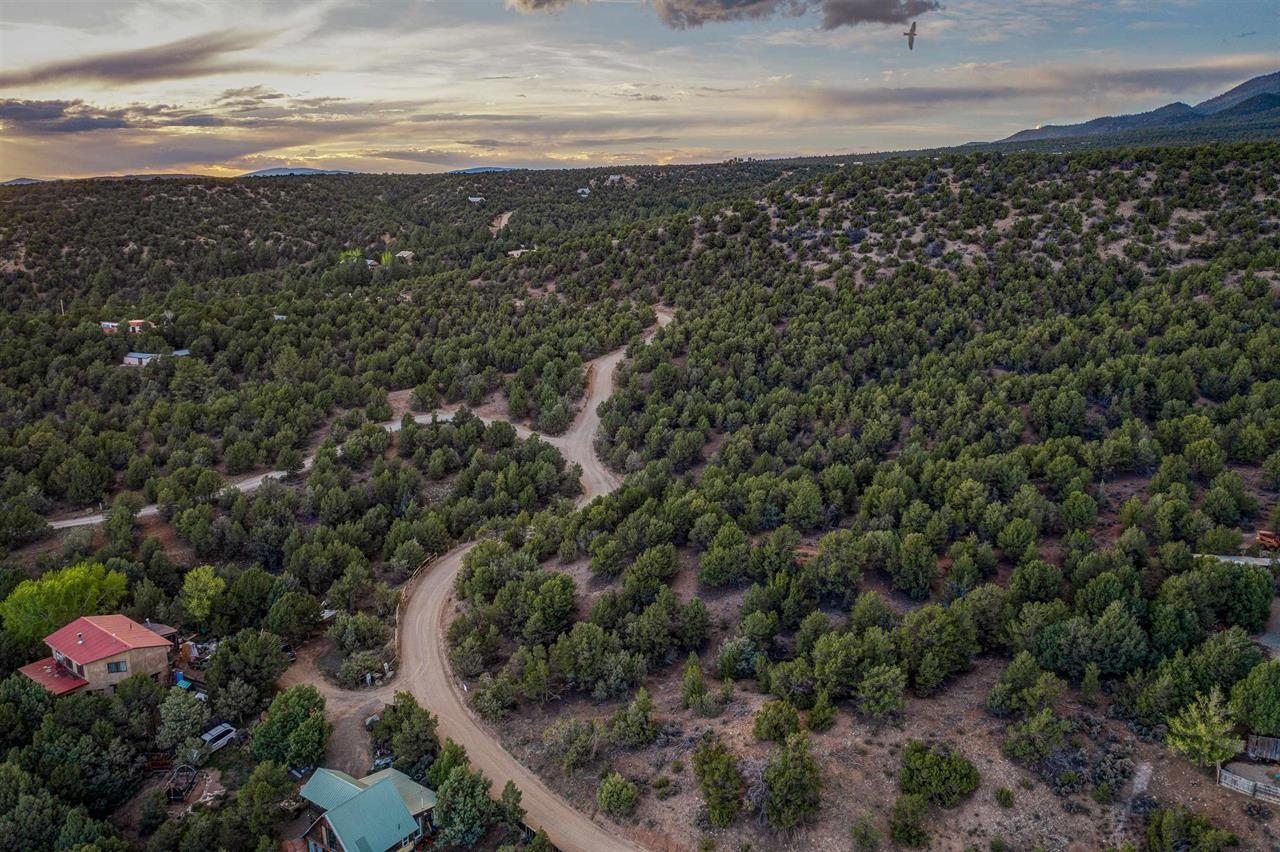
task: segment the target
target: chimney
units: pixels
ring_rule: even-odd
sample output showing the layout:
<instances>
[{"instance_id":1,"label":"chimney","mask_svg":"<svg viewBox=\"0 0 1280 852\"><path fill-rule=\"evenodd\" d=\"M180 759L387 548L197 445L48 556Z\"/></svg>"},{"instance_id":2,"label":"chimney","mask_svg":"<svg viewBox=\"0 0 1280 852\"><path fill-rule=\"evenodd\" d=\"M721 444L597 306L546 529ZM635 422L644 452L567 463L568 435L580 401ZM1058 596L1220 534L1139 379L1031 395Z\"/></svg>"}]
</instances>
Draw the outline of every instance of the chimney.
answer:
<instances>
[{"instance_id":1,"label":"chimney","mask_svg":"<svg viewBox=\"0 0 1280 852\"><path fill-rule=\"evenodd\" d=\"M83 645L84 641L82 632L77 632L77 643Z\"/></svg>"}]
</instances>

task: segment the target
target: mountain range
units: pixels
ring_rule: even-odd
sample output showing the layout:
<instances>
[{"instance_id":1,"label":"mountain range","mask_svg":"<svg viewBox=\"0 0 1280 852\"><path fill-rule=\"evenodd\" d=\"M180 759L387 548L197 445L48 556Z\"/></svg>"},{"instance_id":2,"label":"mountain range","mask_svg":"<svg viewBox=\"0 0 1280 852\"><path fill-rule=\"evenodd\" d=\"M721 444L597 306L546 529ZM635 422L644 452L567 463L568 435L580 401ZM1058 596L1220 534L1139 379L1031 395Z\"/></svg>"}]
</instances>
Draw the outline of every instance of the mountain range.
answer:
<instances>
[{"instance_id":1,"label":"mountain range","mask_svg":"<svg viewBox=\"0 0 1280 852\"><path fill-rule=\"evenodd\" d=\"M293 176L342 175L352 175L358 173L350 170L329 170L304 167L275 167L255 171L243 174L237 177L270 177Z\"/></svg>"},{"instance_id":2,"label":"mountain range","mask_svg":"<svg viewBox=\"0 0 1280 852\"><path fill-rule=\"evenodd\" d=\"M1100 117L1082 123L1063 125L1046 125L1021 131L999 141L1009 143L1105 136L1123 133L1150 131L1228 129L1240 123L1275 122L1280 125L1280 71L1251 79L1221 94L1193 106L1180 102L1174 102L1147 112Z\"/></svg>"}]
</instances>

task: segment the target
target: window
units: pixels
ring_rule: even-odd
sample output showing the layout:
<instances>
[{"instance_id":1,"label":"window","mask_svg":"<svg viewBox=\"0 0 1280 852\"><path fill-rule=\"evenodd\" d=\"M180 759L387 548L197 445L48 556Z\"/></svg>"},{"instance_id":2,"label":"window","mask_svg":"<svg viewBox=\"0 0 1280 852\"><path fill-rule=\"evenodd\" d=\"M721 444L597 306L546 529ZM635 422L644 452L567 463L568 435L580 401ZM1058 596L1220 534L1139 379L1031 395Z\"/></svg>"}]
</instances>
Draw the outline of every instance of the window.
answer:
<instances>
[{"instance_id":1,"label":"window","mask_svg":"<svg viewBox=\"0 0 1280 852\"><path fill-rule=\"evenodd\" d=\"M128 669L126 661L118 661L116 662L111 662L107 663L107 672L112 674L119 673L125 673Z\"/></svg>"}]
</instances>

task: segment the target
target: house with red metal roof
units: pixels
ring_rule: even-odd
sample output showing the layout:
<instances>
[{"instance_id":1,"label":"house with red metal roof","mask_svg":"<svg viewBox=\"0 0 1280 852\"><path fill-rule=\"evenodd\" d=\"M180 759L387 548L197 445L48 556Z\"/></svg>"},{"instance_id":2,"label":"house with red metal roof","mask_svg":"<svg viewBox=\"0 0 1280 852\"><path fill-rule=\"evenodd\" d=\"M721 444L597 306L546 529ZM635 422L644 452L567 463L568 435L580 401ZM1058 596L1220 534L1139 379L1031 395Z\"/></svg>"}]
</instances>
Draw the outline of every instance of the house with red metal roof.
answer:
<instances>
[{"instance_id":1,"label":"house with red metal roof","mask_svg":"<svg viewBox=\"0 0 1280 852\"><path fill-rule=\"evenodd\" d=\"M93 690L114 689L119 682L140 672L157 681L168 675L171 640L147 626L119 614L80 617L46 637L45 642L53 652L51 656L22 667L21 672L57 696L82 688Z\"/></svg>"}]
</instances>

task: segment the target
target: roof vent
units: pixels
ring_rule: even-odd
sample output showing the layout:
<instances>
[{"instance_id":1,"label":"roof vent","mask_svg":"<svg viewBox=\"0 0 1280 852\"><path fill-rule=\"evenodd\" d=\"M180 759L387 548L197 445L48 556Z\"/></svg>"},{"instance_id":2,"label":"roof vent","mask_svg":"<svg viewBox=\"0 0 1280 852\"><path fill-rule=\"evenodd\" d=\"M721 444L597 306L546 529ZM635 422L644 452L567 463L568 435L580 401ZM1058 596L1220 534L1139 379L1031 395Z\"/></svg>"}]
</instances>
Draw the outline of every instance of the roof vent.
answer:
<instances>
[{"instance_id":1,"label":"roof vent","mask_svg":"<svg viewBox=\"0 0 1280 852\"><path fill-rule=\"evenodd\" d=\"M83 645L84 643L83 632L77 632L77 643Z\"/></svg>"}]
</instances>

